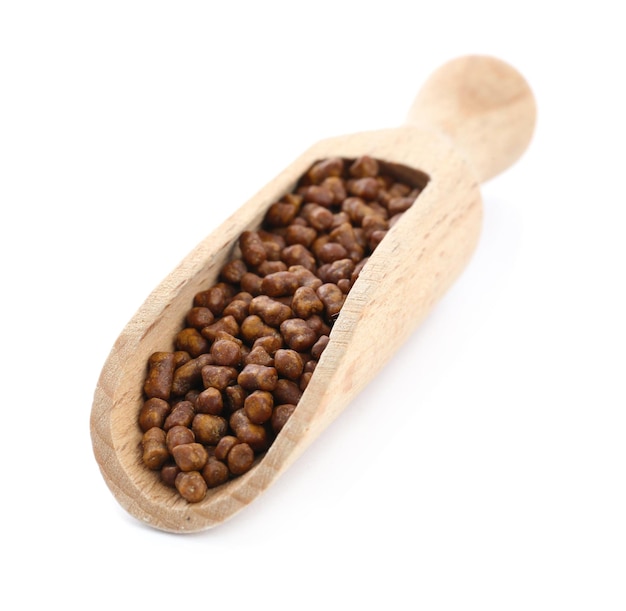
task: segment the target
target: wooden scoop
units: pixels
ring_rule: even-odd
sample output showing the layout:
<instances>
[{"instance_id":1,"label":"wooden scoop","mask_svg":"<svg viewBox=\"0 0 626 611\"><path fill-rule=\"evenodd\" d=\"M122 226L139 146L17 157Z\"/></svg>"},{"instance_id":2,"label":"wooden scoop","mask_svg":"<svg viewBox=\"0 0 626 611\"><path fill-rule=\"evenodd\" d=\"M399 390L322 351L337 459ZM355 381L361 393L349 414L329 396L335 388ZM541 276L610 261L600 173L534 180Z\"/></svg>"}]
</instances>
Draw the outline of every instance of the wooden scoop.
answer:
<instances>
[{"instance_id":1,"label":"wooden scoop","mask_svg":"<svg viewBox=\"0 0 626 611\"><path fill-rule=\"evenodd\" d=\"M447 63L430 77L412 105L405 126L332 138L315 144L203 241L177 267L147 299L118 338L104 366L96 388L91 417L91 435L95 456L106 482L121 505L132 515L157 529L173 532L194 532L217 526L238 512L268 488L359 393L415 329L466 265L478 241L482 212L479 184L507 168L519 158L531 139L535 121L535 100L525 80L510 66L492 57L466 56ZM143 466L140 447L142 434L137 422L148 358L153 352L173 349L173 338L180 329L195 294L215 284L220 268L227 262L242 231L258 228L269 206L290 190L315 161L330 157L356 158L365 154L383 161L398 178L424 188L416 201L380 243L349 293L312 378L293 415L258 464L242 476L208 492L204 501L192 505L159 481L159 475Z\"/></svg>"}]
</instances>

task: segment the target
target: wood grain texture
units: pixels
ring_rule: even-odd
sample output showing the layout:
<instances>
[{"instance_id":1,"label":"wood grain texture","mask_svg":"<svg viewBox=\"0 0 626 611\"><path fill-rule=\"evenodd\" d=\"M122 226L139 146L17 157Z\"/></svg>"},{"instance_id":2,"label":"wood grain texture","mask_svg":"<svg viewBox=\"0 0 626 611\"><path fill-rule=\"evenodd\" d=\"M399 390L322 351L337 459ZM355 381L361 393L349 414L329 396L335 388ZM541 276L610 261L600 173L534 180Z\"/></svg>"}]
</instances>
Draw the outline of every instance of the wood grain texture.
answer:
<instances>
[{"instance_id":1,"label":"wood grain texture","mask_svg":"<svg viewBox=\"0 0 626 611\"><path fill-rule=\"evenodd\" d=\"M532 136L535 108L532 93L522 78L512 68L493 58L473 56L448 63L430 78L411 109L407 124L399 128L360 133L324 140L311 147L196 247L150 295L117 339L105 364L96 388L91 417L91 431L94 453L103 477L120 504L132 515L158 529L173 532L192 532L211 528L227 520L266 490L359 393L421 322L466 266L479 239L482 212L479 182L506 168L522 154ZM426 186L415 202L380 243L351 290L316 369L298 407L267 453L250 472L208 493L204 501L191 505L159 481L158 474L146 469L141 460L141 432L137 424L147 359L155 351L170 349L196 293L214 283L221 267L230 257L239 234L258 227L269 206L285 193L291 191L302 174L316 161L331 156L353 158L366 154L381 160L415 169L408 178ZM467 92L477 85L481 95Z\"/></svg>"}]
</instances>

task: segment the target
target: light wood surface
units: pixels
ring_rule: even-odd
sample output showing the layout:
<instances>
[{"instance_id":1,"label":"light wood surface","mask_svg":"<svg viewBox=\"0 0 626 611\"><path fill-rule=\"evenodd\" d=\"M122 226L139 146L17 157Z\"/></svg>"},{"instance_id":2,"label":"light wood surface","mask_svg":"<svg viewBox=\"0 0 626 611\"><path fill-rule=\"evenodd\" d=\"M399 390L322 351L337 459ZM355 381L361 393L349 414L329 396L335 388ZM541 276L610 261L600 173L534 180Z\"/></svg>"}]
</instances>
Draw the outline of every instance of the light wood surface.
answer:
<instances>
[{"instance_id":1,"label":"light wood surface","mask_svg":"<svg viewBox=\"0 0 626 611\"><path fill-rule=\"evenodd\" d=\"M398 128L360 133L323 140L310 148L195 248L150 295L115 342L96 387L91 416L91 431L94 453L103 477L120 504L132 515L155 528L172 532L192 532L211 528L227 520L265 491L358 394L421 322L467 264L480 236L482 210L479 184L510 166L523 152L531 139L535 120L535 102L527 83L514 69L498 59L481 56L467 56L443 65L424 85L409 112L406 124ZM229 259L238 236L245 230L257 228L270 204L292 189L299 178L315 161L332 156L353 158L364 155L416 169L408 178L426 186L415 202L381 242L351 290L313 376L295 412L266 454L250 472L212 491L198 504L189 504L160 482L157 474L143 467L140 450L141 432L137 423L147 359L154 351L171 349L174 336L180 329L195 294L215 282L220 268Z\"/></svg>"}]
</instances>

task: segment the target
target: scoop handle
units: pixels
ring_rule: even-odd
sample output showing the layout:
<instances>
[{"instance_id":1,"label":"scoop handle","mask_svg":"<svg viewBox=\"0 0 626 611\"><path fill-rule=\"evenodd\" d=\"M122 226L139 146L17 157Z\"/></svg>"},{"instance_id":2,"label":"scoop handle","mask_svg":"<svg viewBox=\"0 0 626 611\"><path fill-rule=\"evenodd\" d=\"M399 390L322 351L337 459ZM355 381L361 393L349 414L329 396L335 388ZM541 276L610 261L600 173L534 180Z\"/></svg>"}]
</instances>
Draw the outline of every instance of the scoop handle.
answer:
<instances>
[{"instance_id":1,"label":"scoop handle","mask_svg":"<svg viewBox=\"0 0 626 611\"><path fill-rule=\"evenodd\" d=\"M523 153L531 140L536 120L536 105L534 96L528 84L518 71L504 61L489 56L471 55L451 60L436 70L424 84L410 109L406 120L407 124L438 130L452 139L454 146L466 159L472 168L478 181L483 182L493 177L513 164Z\"/></svg>"}]
</instances>

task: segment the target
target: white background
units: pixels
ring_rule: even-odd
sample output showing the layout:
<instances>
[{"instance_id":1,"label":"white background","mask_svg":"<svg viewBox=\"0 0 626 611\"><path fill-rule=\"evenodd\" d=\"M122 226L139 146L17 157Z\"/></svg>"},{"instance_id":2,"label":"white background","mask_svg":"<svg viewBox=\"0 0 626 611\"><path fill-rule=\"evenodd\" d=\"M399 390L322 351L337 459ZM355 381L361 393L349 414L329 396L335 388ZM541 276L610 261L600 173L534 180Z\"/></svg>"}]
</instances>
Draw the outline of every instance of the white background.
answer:
<instances>
[{"instance_id":1,"label":"white background","mask_svg":"<svg viewBox=\"0 0 626 611\"><path fill-rule=\"evenodd\" d=\"M2 386L2 471L0 608L134 608L302 609L379 608L439 610L626 609L626 429L624 276L626 53L623 25L616 2L399 2L126 2L0 2L0 211ZM101 477L90 447L89 416L96 378L116 337L150 291L201 239L311 144L324 137L401 124L419 86L439 64L466 52L496 55L517 67L533 86L540 110L536 134L525 156L510 170L482 186L486 218L481 243L467 271L388 367L267 494L222 527L196 535L170 535L147 528L122 511Z\"/></svg>"}]
</instances>

